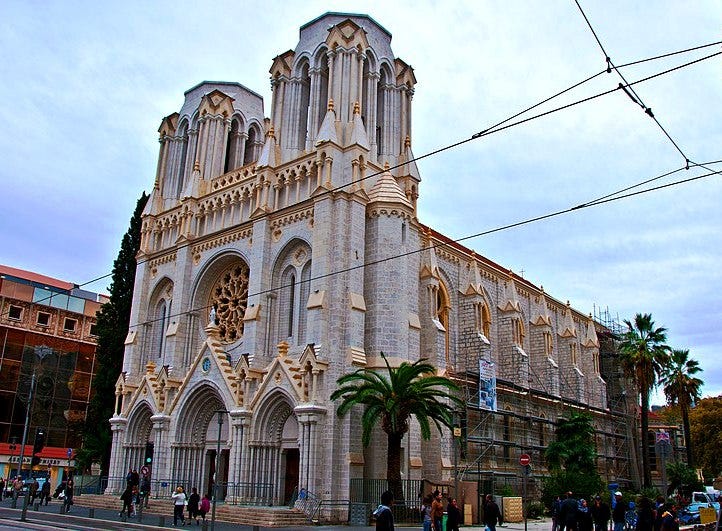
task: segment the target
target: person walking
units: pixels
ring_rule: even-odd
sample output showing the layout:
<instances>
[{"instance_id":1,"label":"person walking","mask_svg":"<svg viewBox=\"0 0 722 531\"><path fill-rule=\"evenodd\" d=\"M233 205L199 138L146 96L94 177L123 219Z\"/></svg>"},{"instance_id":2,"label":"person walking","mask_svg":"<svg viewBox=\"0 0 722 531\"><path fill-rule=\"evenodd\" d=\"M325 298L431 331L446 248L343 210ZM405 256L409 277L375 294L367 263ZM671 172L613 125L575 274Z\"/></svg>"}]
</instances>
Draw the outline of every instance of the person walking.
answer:
<instances>
[{"instance_id":1,"label":"person walking","mask_svg":"<svg viewBox=\"0 0 722 531\"><path fill-rule=\"evenodd\" d=\"M132 500L132 487L129 482L120 497L123 503L121 511L118 513L121 518L125 513L129 517L131 516L132 512L131 504Z\"/></svg>"},{"instance_id":2,"label":"person walking","mask_svg":"<svg viewBox=\"0 0 722 531\"><path fill-rule=\"evenodd\" d=\"M4 477L0 477L0 503L3 499L5 494L5 481Z\"/></svg>"},{"instance_id":3,"label":"person walking","mask_svg":"<svg viewBox=\"0 0 722 531\"><path fill-rule=\"evenodd\" d=\"M459 526L463 520L461 511L458 506L456 498L452 498L447 506L447 520L446 531L459 531Z\"/></svg>"},{"instance_id":4,"label":"person walking","mask_svg":"<svg viewBox=\"0 0 722 531\"><path fill-rule=\"evenodd\" d=\"M200 508L199 510L200 497L195 486L192 489L192 493L189 497L187 505L190 523L192 523L195 518L196 525L200 525L199 520Z\"/></svg>"},{"instance_id":5,"label":"person walking","mask_svg":"<svg viewBox=\"0 0 722 531\"><path fill-rule=\"evenodd\" d=\"M656 514L652 506L652 501L644 495L639 501L637 512L637 516L636 531L653 531Z\"/></svg>"},{"instance_id":6,"label":"person walking","mask_svg":"<svg viewBox=\"0 0 722 531\"><path fill-rule=\"evenodd\" d=\"M433 499L431 507L431 511L432 527L434 531L442 531L442 524L444 509L442 501L442 496L439 490L435 490L433 494Z\"/></svg>"},{"instance_id":7,"label":"person walking","mask_svg":"<svg viewBox=\"0 0 722 531\"><path fill-rule=\"evenodd\" d=\"M208 494L204 494L204 495L200 503L200 507L199 511L201 517L204 522L206 521L206 514L210 511L211 507L210 499Z\"/></svg>"},{"instance_id":8,"label":"person walking","mask_svg":"<svg viewBox=\"0 0 722 531\"><path fill-rule=\"evenodd\" d=\"M65 494L63 502L65 506L64 513L69 513L72 505L73 505L74 489L74 482L72 478L66 482L64 493Z\"/></svg>"},{"instance_id":9,"label":"person walking","mask_svg":"<svg viewBox=\"0 0 722 531\"><path fill-rule=\"evenodd\" d=\"M496 524L500 521L501 517L501 512L499 508L492 495L488 494L486 497L486 502L484 506L484 523L489 531L496 531Z\"/></svg>"},{"instance_id":10,"label":"person walking","mask_svg":"<svg viewBox=\"0 0 722 531\"><path fill-rule=\"evenodd\" d=\"M560 525L563 526L566 531L577 531L577 525L579 504L574 497L572 492L567 492L561 505L560 514Z\"/></svg>"},{"instance_id":11,"label":"person walking","mask_svg":"<svg viewBox=\"0 0 722 531\"><path fill-rule=\"evenodd\" d=\"M591 513L595 531L607 531L609 522L611 515L611 511L608 504L603 500L600 495L596 495L591 509Z\"/></svg>"},{"instance_id":12,"label":"person walking","mask_svg":"<svg viewBox=\"0 0 722 531\"><path fill-rule=\"evenodd\" d=\"M615 502L614 507L612 511L613 531L623 531L625 526L626 520L625 518L628 507L627 503L622 500L622 494L619 490L614 493Z\"/></svg>"},{"instance_id":13,"label":"person walking","mask_svg":"<svg viewBox=\"0 0 722 531\"><path fill-rule=\"evenodd\" d=\"M579 502L578 510L577 525L578 531L592 531L593 527L593 520L590 508L589 508L587 500L582 498Z\"/></svg>"},{"instance_id":14,"label":"person walking","mask_svg":"<svg viewBox=\"0 0 722 531\"><path fill-rule=\"evenodd\" d=\"M393 504L393 494L389 491L385 491L381 496L381 503L374 512L373 514L376 520L376 531L394 531L394 520L391 508Z\"/></svg>"},{"instance_id":15,"label":"person walking","mask_svg":"<svg viewBox=\"0 0 722 531\"><path fill-rule=\"evenodd\" d=\"M24 483L21 477L17 475L13 483L13 500L17 500L20 495L20 493L22 490Z\"/></svg>"},{"instance_id":16,"label":"person walking","mask_svg":"<svg viewBox=\"0 0 722 531\"><path fill-rule=\"evenodd\" d=\"M187 498L182 486L178 486L175 492L172 496L173 503L174 507L174 526L178 525L179 518L184 525L185 523L184 510L187 502Z\"/></svg>"},{"instance_id":17,"label":"person walking","mask_svg":"<svg viewBox=\"0 0 722 531\"><path fill-rule=\"evenodd\" d=\"M33 478L33 480L30 486L30 505L33 505L38 495L38 491L40 487L39 483L36 478Z\"/></svg>"},{"instance_id":18,"label":"person walking","mask_svg":"<svg viewBox=\"0 0 722 531\"><path fill-rule=\"evenodd\" d=\"M551 512L552 522L552 531L560 531L560 524L559 517L561 506L562 501L561 496L556 496L556 498L552 504Z\"/></svg>"},{"instance_id":19,"label":"person walking","mask_svg":"<svg viewBox=\"0 0 722 531\"><path fill-rule=\"evenodd\" d=\"M50 489L51 491L49 479L48 477L41 488L41 498L40 502L47 506L51 498Z\"/></svg>"},{"instance_id":20,"label":"person walking","mask_svg":"<svg viewBox=\"0 0 722 531\"><path fill-rule=\"evenodd\" d=\"M424 498L421 508L422 519L423 531L432 531L432 523L431 508L433 501L433 496L434 495L430 494Z\"/></svg>"}]
</instances>

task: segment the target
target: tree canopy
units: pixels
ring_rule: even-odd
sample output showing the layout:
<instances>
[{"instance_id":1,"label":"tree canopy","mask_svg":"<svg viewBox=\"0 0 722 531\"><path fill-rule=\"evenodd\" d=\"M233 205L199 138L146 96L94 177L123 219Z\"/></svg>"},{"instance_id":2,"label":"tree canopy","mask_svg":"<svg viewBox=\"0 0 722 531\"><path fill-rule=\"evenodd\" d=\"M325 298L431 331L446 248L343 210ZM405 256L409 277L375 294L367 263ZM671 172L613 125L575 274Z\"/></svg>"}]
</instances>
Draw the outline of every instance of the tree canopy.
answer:
<instances>
[{"instance_id":1,"label":"tree canopy","mask_svg":"<svg viewBox=\"0 0 722 531\"><path fill-rule=\"evenodd\" d=\"M448 378L436 375L437 369L424 358L413 363L403 362L397 367L391 367L385 355L380 353L386 365L386 375L374 369L363 368L342 376L337 381L339 388L330 395L332 400L341 400L337 410L338 416L343 416L355 407L361 405L365 408L361 417L363 446L369 446L373 429L379 424L387 436L388 447L387 462L387 480L396 500L404 499L401 484L401 441L408 431L410 419L415 418L419 424L421 436L427 440L431 437L431 423L435 423L440 433L443 426L453 427L453 406L463 407L463 402L451 394L459 388Z\"/></svg>"},{"instance_id":2,"label":"tree canopy","mask_svg":"<svg viewBox=\"0 0 722 531\"><path fill-rule=\"evenodd\" d=\"M641 440L643 483L644 488L651 488L651 473L649 453L649 402L651 390L655 387L663 367L668 361L668 354L669 348L666 344L666 328L656 326L650 314L636 314L633 322L625 320L628 330L623 336L619 346L621 364L626 374L634 381L641 404Z\"/></svg>"},{"instance_id":3,"label":"tree canopy","mask_svg":"<svg viewBox=\"0 0 722 531\"><path fill-rule=\"evenodd\" d=\"M696 466L703 469L706 478L713 478L722 476L722 436L722 396L701 399L690 411L690 418L691 438L693 443L694 459Z\"/></svg>"}]
</instances>

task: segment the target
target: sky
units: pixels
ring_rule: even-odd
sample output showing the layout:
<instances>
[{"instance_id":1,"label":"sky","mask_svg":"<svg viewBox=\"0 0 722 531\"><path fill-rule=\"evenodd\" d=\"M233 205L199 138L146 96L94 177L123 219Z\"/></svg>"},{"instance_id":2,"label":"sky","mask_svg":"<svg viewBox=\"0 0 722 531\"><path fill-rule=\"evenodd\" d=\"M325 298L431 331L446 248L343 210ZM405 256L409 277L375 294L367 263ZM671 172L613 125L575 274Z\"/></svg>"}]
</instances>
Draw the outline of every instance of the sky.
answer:
<instances>
[{"instance_id":1,"label":"sky","mask_svg":"<svg viewBox=\"0 0 722 531\"><path fill-rule=\"evenodd\" d=\"M366 13L391 32L394 54L413 66L417 82L413 99L412 149L417 157L465 139L603 70L606 56L617 66L722 40L722 4L717 0L635 2L611 0L579 0L606 53L602 51L574 0L364 1L268 0L264 2L5 0L0 5L0 182L2 190L0 217L0 263L81 284L110 273L138 197L153 186L159 146L157 130L163 117L181 109L184 91L204 80L239 82L263 96L267 116L272 98L268 71L274 57L296 46L300 26L328 11ZM651 110L661 127L632 98L620 90L508 128L420 160L419 220L457 240L579 205L674 170L682 170L645 186L657 186L710 173L694 165L722 160L722 54L634 85L635 99ZM667 327L670 346L687 350L702 365L703 396L722 395L722 303L721 175L714 175L462 241L467 245L585 313L604 312L617 320L632 319L636 313L651 313L657 325ZM619 69L630 83L721 51L721 44ZM526 118L617 88L622 79L612 70L520 117ZM84 287L107 293L108 277ZM705 165L712 171L722 171L722 163Z\"/></svg>"}]
</instances>

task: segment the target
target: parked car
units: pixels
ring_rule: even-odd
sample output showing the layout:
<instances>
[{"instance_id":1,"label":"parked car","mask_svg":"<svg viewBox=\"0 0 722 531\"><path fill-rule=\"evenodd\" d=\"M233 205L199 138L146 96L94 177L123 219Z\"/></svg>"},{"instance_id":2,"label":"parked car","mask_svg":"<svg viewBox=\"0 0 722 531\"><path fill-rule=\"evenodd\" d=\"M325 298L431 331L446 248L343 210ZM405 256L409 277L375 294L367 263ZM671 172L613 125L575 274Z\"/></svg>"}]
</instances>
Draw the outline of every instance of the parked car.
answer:
<instances>
[{"instance_id":1,"label":"parked car","mask_svg":"<svg viewBox=\"0 0 722 531\"><path fill-rule=\"evenodd\" d=\"M691 500L686 509L691 513L699 513L699 509L702 507L713 507L718 515L720 511L720 503L714 500L711 495L706 492L693 492Z\"/></svg>"}]
</instances>

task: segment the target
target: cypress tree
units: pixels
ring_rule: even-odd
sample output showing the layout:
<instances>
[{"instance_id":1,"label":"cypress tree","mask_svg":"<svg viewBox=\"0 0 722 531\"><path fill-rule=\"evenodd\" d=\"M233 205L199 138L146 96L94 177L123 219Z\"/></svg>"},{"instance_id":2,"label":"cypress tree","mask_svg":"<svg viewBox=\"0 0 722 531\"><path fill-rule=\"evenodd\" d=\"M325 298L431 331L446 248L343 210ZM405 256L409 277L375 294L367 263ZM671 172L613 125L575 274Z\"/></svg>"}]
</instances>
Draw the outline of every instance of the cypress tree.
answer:
<instances>
[{"instance_id":1,"label":"cypress tree","mask_svg":"<svg viewBox=\"0 0 722 531\"><path fill-rule=\"evenodd\" d=\"M108 302L103 305L97 315L97 326L98 342L95 361L97 369L92 384L93 393L86 418L83 440L83 447L77 454L76 459L81 469L85 469L93 462L101 463L102 474L108 473L112 437L109 420L114 413L115 399L115 384L121 371L124 353L124 342L128 332L136 271L136 256L140 247L142 222L141 215L149 197L145 192L138 200L127 232L123 237L119 253L113 265L112 280Z\"/></svg>"}]
</instances>

